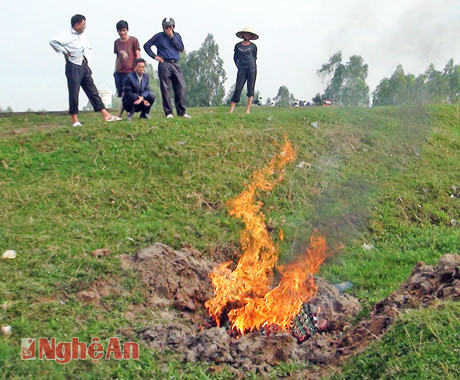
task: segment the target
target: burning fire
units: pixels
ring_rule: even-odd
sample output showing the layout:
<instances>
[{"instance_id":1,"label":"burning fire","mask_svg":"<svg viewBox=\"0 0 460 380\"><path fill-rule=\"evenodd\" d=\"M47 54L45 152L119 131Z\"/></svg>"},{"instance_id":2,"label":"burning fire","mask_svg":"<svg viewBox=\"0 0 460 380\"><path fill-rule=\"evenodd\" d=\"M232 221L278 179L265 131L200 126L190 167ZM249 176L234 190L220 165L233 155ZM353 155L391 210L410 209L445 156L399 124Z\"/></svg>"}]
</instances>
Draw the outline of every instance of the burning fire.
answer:
<instances>
[{"instance_id":1,"label":"burning fire","mask_svg":"<svg viewBox=\"0 0 460 380\"><path fill-rule=\"evenodd\" d=\"M262 203L255 201L256 190L269 191L284 178L284 166L295 159L295 153L290 143L286 140L281 152L274 157L267 166L253 174L253 180L238 197L227 202L230 215L242 219L245 225L240 240L242 254L236 267L232 272L229 268L231 262L222 263L210 274L215 293L215 297L207 301L205 305L219 327L223 316L227 314L232 328L240 335L263 327L271 327L282 330L289 330L294 318L299 312L303 303L308 302L316 293L317 289L312 275L318 271L320 265L326 257L327 247L324 238L315 234L311 237L310 246L302 257L295 262L278 268L282 276L278 285L272 289L273 270L278 260L278 254L266 227L265 217L261 210Z\"/></svg>"}]
</instances>

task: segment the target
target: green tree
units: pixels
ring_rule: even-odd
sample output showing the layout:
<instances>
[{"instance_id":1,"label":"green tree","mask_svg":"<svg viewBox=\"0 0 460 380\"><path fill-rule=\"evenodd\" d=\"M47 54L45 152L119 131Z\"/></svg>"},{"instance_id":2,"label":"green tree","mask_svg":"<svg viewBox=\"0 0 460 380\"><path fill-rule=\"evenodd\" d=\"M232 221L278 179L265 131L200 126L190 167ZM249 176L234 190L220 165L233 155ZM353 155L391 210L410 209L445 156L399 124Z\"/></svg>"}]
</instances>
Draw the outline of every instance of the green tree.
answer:
<instances>
[{"instance_id":1,"label":"green tree","mask_svg":"<svg viewBox=\"0 0 460 380\"><path fill-rule=\"evenodd\" d=\"M294 96L285 85L282 85L279 89L276 97L274 98L275 104L278 107L290 107L291 104L294 100Z\"/></svg>"},{"instance_id":2,"label":"green tree","mask_svg":"<svg viewBox=\"0 0 460 380\"><path fill-rule=\"evenodd\" d=\"M184 62L182 66L183 73L187 88L187 97L189 106L202 106L221 105L225 94L224 83L226 79L226 73L223 67L223 61L219 55L219 49L212 34L208 34L200 48L186 55Z\"/></svg>"},{"instance_id":3,"label":"green tree","mask_svg":"<svg viewBox=\"0 0 460 380\"><path fill-rule=\"evenodd\" d=\"M422 104L426 103L425 75L423 74L416 77L412 74L405 74L402 66L398 65L391 77L382 79L373 94L373 106L407 105Z\"/></svg>"},{"instance_id":4,"label":"green tree","mask_svg":"<svg viewBox=\"0 0 460 380\"><path fill-rule=\"evenodd\" d=\"M443 71L443 76L445 77L447 85L448 98L450 103L458 103L460 99L460 65L454 65L453 59L450 59L446 65Z\"/></svg>"},{"instance_id":5,"label":"green tree","mask_svg":"<svg viewBox=\"0 0 460 380\"><path fill-rule=\"evenodd\" d=\"M430 64L428 68L425 73L426 78L425 85L425 90L428 95L428 99L429 103L449 103L449 94L448 96L449 89L449 85L445 75L441 72L435 69L434 64Z\"/></svg>"},{"instance_id":6,"label":"green tree","mask_svg":"<svg viewBox=\"0 0 460 380\"><path fill-rule=\"evenodd\" d=\"M351 56L348 62L344 65L341 63L343 54L339 51L330 58L328 63L322 65L317 73L327 85L323 98L331 100L334 104L345 105L365 106L369 105L369 88L366 82L368 71L368 65L364 63L362 56L355 55Z\"/></svg>"},{"instance_id":7,"label":"green tree","mask_svg":"<svg viewBox=\"0 0 460 380\"><path fill-rule=\"evenodd\" d=\"M398 65L396 69L389 79L385 78L380 82L373 94L373 105L378 106L392 105L401 104L405 104L406 88L406 77L402 66Z\"/></svg>"},{"instance_id":8,"label":"green tree","mask_svg":"<svg viewBox=\"0 0 460 380\"><path fill-rule=\"evenodd\" d=\"M402 99L402 104L408 105L421 104L425 104L426 102L425 85L424 87L425 80L425 76L426 75L422 74L417 77L412 74L406 74L406 95L404 101Z\"/></svg>"},{"instance_id":9,"label":"green tree","mask_svg":"<svg viewBox=\"0 0 460 380\"><path fill-rule=\"evenodd\" d=\"M340 104L340 96L341 88L343 81L343 77L344 65L341 63L342 59L342 54L340 50L330 57L330 58L328 63L322 65L322 66L317 72L317 73L326 85L325 93L323 94L322 98L331 100L334 103Z\"/></svg>"},{"instance_id":10,"label":"green tree","mask_svg":"<svg viewBox=\"0 0 460 380\"><path fill-rule=\"evenodd\" d=\"M318 106L322 106L323 104L323 99L320 93L317 93L312 99L312 101L313 105Z\"/></svg>"},{"instance_id":11,"label":"green tree","mask_svg":"<svg viewBox=\"0 0 460 380\"><path fill-rule=\"evenodd\" d=\"M355 55L350 57L350 61L345 66L343 76L342 97L341 101L344 105L367 106L369 105L369 88L366 82L366 80L368 73L368 65L364 63L364 59L360 56Z\"/></svg>"}]
</instances>

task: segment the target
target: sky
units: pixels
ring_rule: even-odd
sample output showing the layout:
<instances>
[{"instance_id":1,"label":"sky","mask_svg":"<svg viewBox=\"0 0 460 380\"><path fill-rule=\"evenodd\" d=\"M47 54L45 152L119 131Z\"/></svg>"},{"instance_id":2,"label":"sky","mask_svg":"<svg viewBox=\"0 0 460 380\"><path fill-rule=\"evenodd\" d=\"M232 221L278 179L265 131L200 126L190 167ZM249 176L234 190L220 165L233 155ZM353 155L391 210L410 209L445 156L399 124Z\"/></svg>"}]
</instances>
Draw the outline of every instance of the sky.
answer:
<instances>
[{"instance_id":1,"label":"sky","mask_svg":"<svg viewBox=\"0 0 460 380\"><path fill-rule=\"evenodd\" d=\"M97 89L115 91L113 76L115 57L112 44L118 36L115 26L120 19L128 21L130 34L138 38L141 46L156 33L160 31L163 17L174 17L177 30L181 35L187 52L199 49L208 33L213 33L227 74L225 86L228 91L236 78L236 68L232 60L234 45L240 41L234 34L246 26L251 26L261 37L255 42L258 47L258 73L256 86L264 100L268 97L275 97L280 86L285 85L298 100L310 100L316 93L324 91L325 85L317 75L317 70L337 51L342 51L344 64L353 55L361 55L369 67L368 84L372 92L383 78L391 76L399 63L407 73L422 74L432 62L438 70L442 70L449 59L453 58L456 64L460 64L460 0L327 0L257 0L240 2L211 0L188 0L135 2L95 0L64 1L36 0L12 1L0 0L0 23L4 34L0 64L0 108L12 107L14 111L37 110L59 111L69 109L63 57L49 46L49 40L69 28L71 16L78 13L85 15L87 22L86 34L93 48L90 64ZM156 63L142 50L142 56L156 67ZM80 99L80 108L88 103L84 94Z\"/></svg>"}]
</instances>

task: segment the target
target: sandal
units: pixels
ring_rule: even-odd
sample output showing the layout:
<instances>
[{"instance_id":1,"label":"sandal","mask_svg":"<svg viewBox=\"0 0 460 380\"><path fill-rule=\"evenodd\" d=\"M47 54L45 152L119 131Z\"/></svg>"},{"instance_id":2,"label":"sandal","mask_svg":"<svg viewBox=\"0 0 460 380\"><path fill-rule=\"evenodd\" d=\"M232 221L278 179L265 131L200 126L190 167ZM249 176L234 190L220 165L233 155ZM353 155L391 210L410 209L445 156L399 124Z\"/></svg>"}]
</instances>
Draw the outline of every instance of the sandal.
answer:
<instances>
[{"instance_id":1,"label":"sandal","mask_svg":"<svg viewBox=\"0 0 460 380\"><path fill-rule=\"evenodd\" d=\"M104 120L108 122L121 121L122 119L122 118L115 116L113 116L109 119Z\"/></svg>"}]
</instances>

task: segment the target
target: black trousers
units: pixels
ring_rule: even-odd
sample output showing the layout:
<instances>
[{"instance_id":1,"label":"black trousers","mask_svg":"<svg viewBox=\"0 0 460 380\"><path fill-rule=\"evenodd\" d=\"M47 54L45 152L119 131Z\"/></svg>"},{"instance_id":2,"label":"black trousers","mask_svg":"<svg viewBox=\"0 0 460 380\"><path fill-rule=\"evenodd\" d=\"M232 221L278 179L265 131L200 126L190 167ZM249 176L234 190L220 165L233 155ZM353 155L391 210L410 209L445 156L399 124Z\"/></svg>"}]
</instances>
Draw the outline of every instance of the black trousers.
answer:
<instances>
[{"instance_id":1,"label":"black trousers","mask_svg":"<svg viewBox=\"0 0 460 380\"><path fill-rule=\"evenodd\" d=\"M150 106L145 106L142 102L139 104L135 105L132 100L126 97L122 97L123 107L127 112L140 112L144 114L149 114L151 107L153 104L155 100L155 96L153 94L149 94L146 98L143 99L147 100L150 104Z\"/></svg>"},{"instance_id":2,"label":"black trousers","mask_svg":"<svg viewBox=\"0 0 460 380\"><path fill-rule=\"evenodd\" d=\"M92 73L87 63L86 59L84 59L81 65L77 65L67 60L66 65L65 72L67 80L69 95L69 114L78 114L78 109L79 93L80 87L83 89L95 111L97 112L105 108L105 107L99 95L96 87L92 78Z\"/></svg>"},{"instance_id":3,"label":"black trousers","mask_svg":"<svg viewBox=\"0 0 460 380\"><path fill-rule=\"evenodd\" d=\"M179 64L175 62L166 62L159 63L158 72L160 83L160 87L162 98L162 102L165 115L172 114L172 106L169 92L169 88L172 84L173 89L176 109L179 116L183 116L186 110L185 105L185 84Z\"/></svg>"},{"instance_id":4,"label":"black trousers","mask_svg":"<svg viewBox=\"0 0 460 380\"><path fill-rule=\"evenodd\" d=\"M249 97L254 96L255 83L257 74L257 68L242 68L238 69L235 90L231 100L232 102L237 103L240 101L242 91L245 83L247 82L247 96Z\"/></svg>"}]
</instances>

